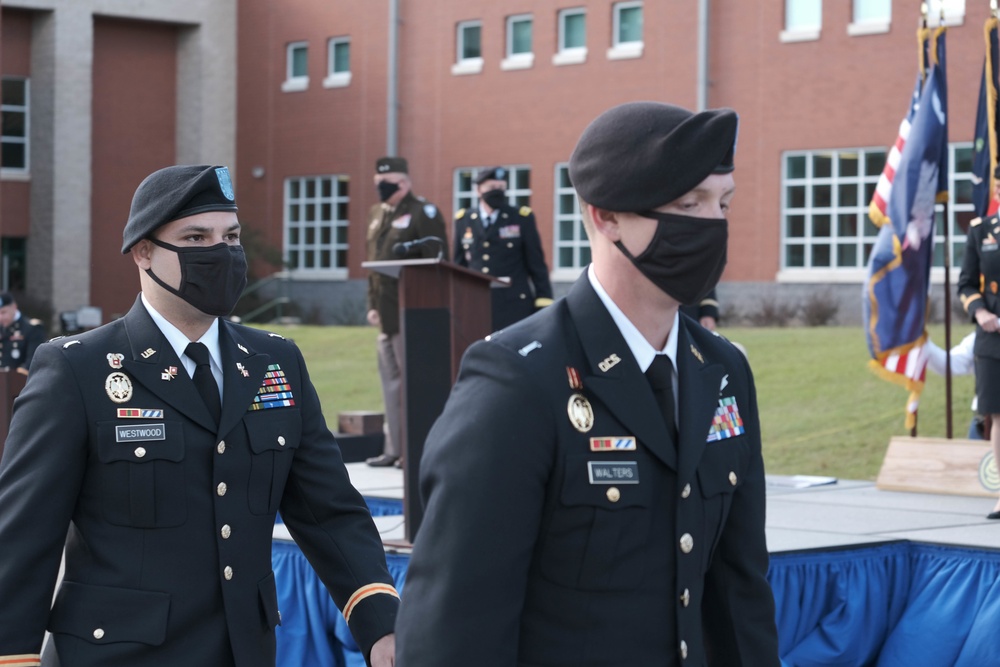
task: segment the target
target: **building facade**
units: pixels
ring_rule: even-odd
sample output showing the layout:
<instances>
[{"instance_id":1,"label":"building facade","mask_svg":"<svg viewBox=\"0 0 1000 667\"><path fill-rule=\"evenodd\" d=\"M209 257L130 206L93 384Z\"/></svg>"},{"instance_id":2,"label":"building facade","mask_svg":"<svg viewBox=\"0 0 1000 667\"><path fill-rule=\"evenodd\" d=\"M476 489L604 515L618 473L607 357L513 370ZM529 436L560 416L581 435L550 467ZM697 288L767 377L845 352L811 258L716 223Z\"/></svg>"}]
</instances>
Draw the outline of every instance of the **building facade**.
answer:
<instances>
[{"instance_id":1,"label":"building facade","mask_svg":"<svg viewBox=\"0 0 1000 667\"><path fill-rule=\"evenodd\" d=\"M472 179L477 169L498 164L510 168L510 200L534 209L557 293L566 289L590 259L567 166L572 147L587 123L610 106L632 100L659 100L687 106L732 107L741 115L736 171L738 189L730 224L729 263L720 288L724 314L747 315L778 303L801 304L820 295L839 303L839 321L860 322L860 291L876 230L866 215L869 200L910 99L917 70L918 4L899 0L788 0L781 2L606 0L398 0L151 2L5 0L2 14L4 93L10 78L24 77L30 86L30 168L0 172L0 238L26 238L27 289L60 309L97 304L107 313L121 312L137 287L130 264L113 255L136 180L165 161L230 163L237 183L241 221L253 239L256 275L287 269L286 289L306 320L357 321L362 314L367 211L377 200L372 181L374 160L387 153L408 157L414 189L452 217L455 210L475 203ZM982 32L989 3L934 0L928 20L947 24L952 203L939 215L938 256L944 264L944 220L950 225L952 266L959 265L964 241L962 226L971 216L971 144L984 50ZM61 64L59 54L77 49L85 65Z\"/></svg>"}]
</instances>

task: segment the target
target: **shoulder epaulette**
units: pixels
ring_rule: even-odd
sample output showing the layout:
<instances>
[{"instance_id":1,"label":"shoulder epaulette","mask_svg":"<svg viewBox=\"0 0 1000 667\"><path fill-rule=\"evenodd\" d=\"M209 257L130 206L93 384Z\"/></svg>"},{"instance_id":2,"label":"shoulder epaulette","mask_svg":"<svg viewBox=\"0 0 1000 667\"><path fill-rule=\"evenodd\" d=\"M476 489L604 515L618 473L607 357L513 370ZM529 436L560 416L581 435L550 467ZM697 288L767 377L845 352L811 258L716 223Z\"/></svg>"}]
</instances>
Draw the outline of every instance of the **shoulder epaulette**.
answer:
<instances>
[{"instance_id":1,"label":"shoulder epaulette","mask_svg":"<svg viewBox=\"0 0 1000 667\"><path fill-rule=\"evenodd\" d=\"M970 227L975 227L980 225L983 221L981 217L976 217L970 221Z\"/></svg>"},{"instance_id":2,"label":"shoulder epaulette","mask_svg":"<svg viewBox=\"0 0 1000 667\"><path fill-rule=\"evenodd\" d=\"M526 206L522 206L519 210L519 214L524 217L526 217L532 213L532 209L530 207Z\"/></svg>"},{"instance_id":3,"label":"shoulder epaulette","mask_svg":"<svg viewBox=\"0 0 1000 667\"><path fill-rule=\"evenodd\" d=\"M455 213L455 219L461 219L465 214L467 210L468 209L462 208Z\"/></svg>"},{"instance_id":4,"label":"shoulder epaulette","mask_svg":"<svg viewBox=\"0 0 1000 667\"><path fill-rule=\"evenodd\" d=\"M284 340L285 340L285 337L284 337L279 334L271 332L268 332L268 336L278 338Z\"/></svg>"},{"instance_id":5,"label":"shoulder epaulette","mask_svg":"<svg viewBox=\"0 0 1000 667\"><path fill-rule=\"evenodd\" d=\"M42 326L43 322L39 319L35 318L32 318L28 320L29 324L33 325L34 326Z\"/></svg>"}]
</instances>

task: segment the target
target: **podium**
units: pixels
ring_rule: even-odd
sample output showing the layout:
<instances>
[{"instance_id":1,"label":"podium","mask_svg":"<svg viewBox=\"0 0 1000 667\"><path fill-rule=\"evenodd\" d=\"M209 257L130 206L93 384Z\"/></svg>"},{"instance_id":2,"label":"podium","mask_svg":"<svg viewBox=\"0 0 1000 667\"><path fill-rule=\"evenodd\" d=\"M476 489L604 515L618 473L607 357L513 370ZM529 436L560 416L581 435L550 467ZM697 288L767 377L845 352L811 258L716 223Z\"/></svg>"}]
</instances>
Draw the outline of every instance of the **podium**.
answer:
<instances>
[{"instance_id":1,"label":"podium","mask_svg":"<svg viewBox=\"0 0 1000 667\"><path fill-rule=\"evenodd\" d=\"M435 420L441 414L458 372L462 356L469 345L492 333L492 320L490 286L496 279L443 260L425 259L363 262L362 267L398 279L401 334L403 338L402 442L400 450L404 457L404 539L411 545L422 520L423 510L419 494L419 464L426 438Z\"/></svg>"},{"instance_id":2,"label":"podium","mask_svg":"<svg viewBox=\"0 0 1000 667\"><path fill-rule=\"evenodd\" d=\"M27 376L21 372L4 368L0 370L0 459L2 459L4 444L7 437L12 414L14 400L24 388Z\"/></svg>"}]
</instances>

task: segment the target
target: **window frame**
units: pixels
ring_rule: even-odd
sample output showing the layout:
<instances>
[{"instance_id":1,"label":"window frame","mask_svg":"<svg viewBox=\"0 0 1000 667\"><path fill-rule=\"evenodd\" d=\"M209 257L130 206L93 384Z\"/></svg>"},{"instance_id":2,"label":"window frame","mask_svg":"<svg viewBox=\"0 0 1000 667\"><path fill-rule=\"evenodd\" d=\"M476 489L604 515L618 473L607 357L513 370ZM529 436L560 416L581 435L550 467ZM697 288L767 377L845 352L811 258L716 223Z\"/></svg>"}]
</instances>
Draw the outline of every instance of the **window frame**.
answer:
<instances>
[{"instance_id":1,"label":"window frame","mask_svg":"<svg viewBox=\"0 0 1000 667\"><path fill-rule=\"evenodd\" d=\"M883 34L889 32L891 24L892 8L892 0L878 0L886 5L886 15L874 18L859 19L859 6L876 1L874 0L853 0L852 5L852 21L847 27L847 33L851 36L859 36L873 34Z\"/></svg>"},{"instance_id":2,"label":"window frame","mask_svg":"<svg viewBox=\"0 0 1000 667\"><path fill-rule=\"evenodd\" d=\"M641 57L644 47L644 0L626 0L621 2L617 2L612 5L612 44L607 53L607 59L614 60L636 58ZM621 14L623 10L640 8L642 24L640 28L643 37L638 40L621 41Z\"/></svg>"},{"instance_id":3,"label":"window frame","mask_svg":"<svg viewBox=\"0 0 1000 667\"><path fill-rule=\"evenodd\" d=\"M819 39L822 31L822 25L823 11L822 0L813 0L818 6L818 23L815 25L805 25L791 26L789 23L791 4L802 0L785 0L784 7L784 27L779 37L781 42L791 42L814 41Z\"/></svg>"},{"instance_id":4,"label":"window frame","mask_svg":"<svg viewBox=\"0 0 1000 667\"><path fill-rule=\"evenodd\" d=\"M289 42L286 46L286 61L285 78L280 89L284 92L295 92L307 90L309 84L308 67L308 41L297 41L295 42ZM306 56L306 75L296 75L294 72L294 52L299 49L304 49Z\"/></svg>"},{"instance_id":5,"label":"window frame","mask_svg":"<svg viewBox=\"0 0 1000 667\"><path fill-rule=\"evenodd\" d=\"M570 182L568 174L569 162L556 163L554 170L553 227L552 264L551 280L558 282L570 282L576 280L591 260L589 240L583 225L583 218L578 195L572 185L565 187L561 185L564 173L566 182ZM561 239L560 228L563 222L573 223L573 238L567 240ZM562 210L562 201L565 196L572 196L573 209L570 213ZM562 250L567 250L573 255L571 265L562 265ZM585 252L587 261L582 261Z\"/></svg>"},{"instance_id":6,"label":"window frame","mask_svg":"<svg viewBox=\"0 0 1000 667\"><path fill-rule=\"evenodd\" d=\"M451 67L451 73L454 75L477 74L481 72L483 68L484 60L482 56L482 21L479 19L459 21L456 25L456 44L455 61ZM465 30L473 27L479 29L479 37L480 41L479 48L480 55L477 57L464 57L465 43Z\"/></svg>"},{"instance_id":7,"label":"window frame","mask_svg":"<svg viewBox=\"0 0 1000 667\"><path fill-rule=\"evenodd\" d=\"M323 82L323 86L327 88L338 87L345 87L349 85L352 77L350 61L351 55L351 40L349 36L342 36L338 37L332 37L328 40L327 47L327 75ZM348 46L348 66L346 70L336 70L336 47L345 44Z\"/></svg>"},{"instance_id":8,"label":"window frame","mask_svg":"<svg viewBox=\"0 0 1000 667\"><path fill-rule=\"evenodd\" d=\"M283 262L292 277L307 279L347 280L348 276L349 251L350 177L345 174L326 174L322 175L290 176L285 178L282 209L283 229ZM301 212L298 220L292 220L292 205L305 206L312 205L317 208L311 221ZM322 187L324 179L331 182L330 196L323 194ZM327 244L322 241L323 227L330 227L330 239ZM314 252L313 267L304 266L306 254ZM329 252L330 266L323 266L320 260L324 251ZM328 220L323 218L322 212L324 204L329 204L331 215ZM292 182L298 182L300 195L292 197ZM313 182L315 190L312 196L306 195L308 182ZM310 243L306 241L310 227L314 240ZM342 204L347 215L337 216ZM298 230L297 240L293 239L292 229ZM339 232L342 228L343 241L338 240ZM337 259L343 254L343 264Z\"/></svg>"},{"instance_id":9,"label":"window frame","mask_svg":"<svg viewBox=\"0 0 1000 667\"><path fill-rule=\"evenodd\" d=\"M509 15L505 20L505 56L500 65L503 71L532 68L534 61L534 22L532 13ZM531 32L530 51L514 53L514 34L515 24L522 24L527 23Z\"/></svg>"},{"instance_id":10,"label":"window frame","mask_svg":"<svg viewBox=\"0 0 1000 667\"><path fill-rule=\"evenodd\" d=\"M586 62L587 55L586 36L586 7L574 7L559 10L557 18L558 31L557 38L557 50L552 59L553 65L561 65L580 64ZM566 25L567 19L575 16L582 16L584 23L584 45L577 47L569 47L565 45L566 37Z\"/></svg>"},{"instance_id":11,"label":"window frame","mask_svg":"<svg viewBox=\"0 0 1000 667\"><path fill-rule=\"evenodd\" d=\"M31 105L31 94L30 77L11 75L3 75L0 79L5 80L18 80L23 82L24 88L24 105L19 105L3 102L0 106L0 116L5 113L24 114L24 136L20 137L0 134L0 150L2 150L2 144L18 144L24 146L24 162L23 167L14 167L4 166L0 162L0 175L6 180L24 180L30 175L30 167L31 129L30 125L31 119L30 109ZM2 125L0 125L0 133L2 133Z\"/></svg>"}]
</instances>

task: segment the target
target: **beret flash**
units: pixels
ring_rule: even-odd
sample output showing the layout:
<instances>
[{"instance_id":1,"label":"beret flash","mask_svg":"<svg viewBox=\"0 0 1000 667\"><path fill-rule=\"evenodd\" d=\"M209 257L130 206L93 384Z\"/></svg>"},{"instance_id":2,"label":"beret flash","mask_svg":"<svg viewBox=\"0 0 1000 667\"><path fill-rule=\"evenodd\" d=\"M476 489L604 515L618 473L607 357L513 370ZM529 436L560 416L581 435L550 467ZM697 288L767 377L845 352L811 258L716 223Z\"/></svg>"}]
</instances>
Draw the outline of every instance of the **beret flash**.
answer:
<instances>
[{"instance_id":1,"label":"beret flash","mask_svg":"<svg viewBox=\"0 0 1000 667\"><path fill-rule=\"evenodd\" d=\"M506 180L508 172L504 167L500 167L498 166L478 171L474 182L478 185L490 180Z\"/></svg>"},{"instance_id":2,"label":"beret flash","mask_svg":"<svg viewBox=\"0 0 1000 667\"><path fill-rule=\"evenodd\" d=\"M677 106L656 102L631 102L614 107L599 116L584 130L570 158L569 169L570 180L581 198L588 203L607 210L621 212L638 212L650 210L675 200L692 189L712 173L732 172L739 118L732 109L707 110L696 114Z\"/></svg>"},{"instance_id":3,"label":"beret flash","mask_svg":"<svg viewBox=\"0 0 1000 667\"><path fill-rule=\"evenodd\" d=\"M399 173L408 173L408 168L407 159L400 157L387 157L380 157L376 162L376 174L382 174L394 172Z\"/></svg>"},{"instance_id":4,"label":"beret flash","mask_svg":"<svg viewBox=\"0 0 1000 667\"><path fill-rule=\"evenodd\" d=\"M149 236L159 227L178 219L210 211L237 211L233 186L228 169L224 166L194 165L180 165L164 168L152 173L141 182L134 195L127 223L123 232L122 254L127 254L138 241Z\"/></svg>"}]
</instances>

